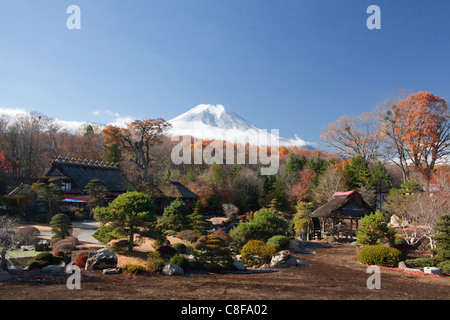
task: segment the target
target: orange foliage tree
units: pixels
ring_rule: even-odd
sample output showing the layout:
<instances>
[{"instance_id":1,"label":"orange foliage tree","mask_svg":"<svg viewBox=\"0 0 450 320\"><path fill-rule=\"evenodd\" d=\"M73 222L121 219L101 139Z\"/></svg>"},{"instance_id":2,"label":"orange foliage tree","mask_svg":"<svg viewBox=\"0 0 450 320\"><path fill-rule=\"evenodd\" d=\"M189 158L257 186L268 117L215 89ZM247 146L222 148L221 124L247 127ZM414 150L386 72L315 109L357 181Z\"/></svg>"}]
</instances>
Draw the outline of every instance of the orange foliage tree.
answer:
<instances>
[{"instance_id":1,"label":"orange foliage tree","mask_svg":"<svg viewBox=\"0 0 450 320\"><path fill-rule=\"evenodd\" d=\"M203 207L207 207L208 204L210 200L214 195L214 189L207 182L203 181L195 181L197 182L192 182L187 185L188 190L189 189L199 196L200 198L201 203Z\"/></svg>"},{"instance_id":2,"label":"orange foliage tree","mask_svg":"<svg viewBox=\"0 0 450 320\"><path fill-rule=\"evenodd\" d=\"M432 172L438 160L442 158L449 151L450 141L450 115L447 102L442 98L428 92L419 92L410 95L405 99L399 101L397 105L393 106L393 116L395 120L394 132L400 137L405 147L405 151L409 159L413 164L416 169Z\"/></svg>"},{"instance_id":3,"label":"orange foliage tree","mask_svg":"<svg viewBox=\"0 0 450 320\"><path fill-rule=\"evenodd\" d=\"M312 182L315 178L316 174L313 170L309 169L300 170L298 182L291 187L287 192L289 198L294 199L298 202L299 202L305 199L309 196L310 187Z\"/></svg>"}]
</instances>

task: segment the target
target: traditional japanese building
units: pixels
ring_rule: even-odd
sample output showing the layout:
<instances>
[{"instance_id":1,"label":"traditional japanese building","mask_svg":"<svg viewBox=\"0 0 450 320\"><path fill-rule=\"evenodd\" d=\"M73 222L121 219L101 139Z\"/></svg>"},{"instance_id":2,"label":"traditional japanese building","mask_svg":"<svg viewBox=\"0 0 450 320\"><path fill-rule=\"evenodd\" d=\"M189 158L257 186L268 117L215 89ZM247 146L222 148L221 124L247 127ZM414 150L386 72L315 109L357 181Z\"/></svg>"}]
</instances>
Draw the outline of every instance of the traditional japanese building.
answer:
<instances>
[{"instance_id":1,"label":"traditional japanese building","mask_svg":"<svg viewBox=\"0 0 450 320\"><path fill-rule=\"evenodd\" d=\"M162 185L158 186L158 192L159 194L155 197L155 201L157 208L161 211L173 201L178 198L184 201L188 205L190 206L194 200L199 199L199 196L193 192L177 180L168 180Z\"/></svg>"},{"instance_id":2,"label":"traditional japanese building","mask_svg":"<svg viewBox=\"0 0 450 320\"><path fill-rule=\"evenodd\" d=\"M370 214L375 211L362 197L356 190L345 192L338 192L334 194L331 200L316 210L311 215L312 217L310 225L310 234L320 237L327 234L353 237L358 226L358 221L363 217ZM329 234L325 231L329 229Z\"/></svg>"},{"instance_id":3,"label":"traditional japanese building","mask_svg":"<svg viewBox=\"0 0 450 320\"><path fill-rule=\"evenodd\" d=\"M51 179L57 178L60 181L64 196L63 202L68 204L85 203L89 200L89 196L85 190L86 186L91 180L96 179L100 180L104 182L109 192L109 200L113 200L119 195L128 191L135 191L135 189L123 174L120 168L115 165L107 163L90 161L84 160L85 161L63 158L58 158L51 163L51 167L45 175L39 180L42 182L47 182Z\"/></svg>"}]
</instances>

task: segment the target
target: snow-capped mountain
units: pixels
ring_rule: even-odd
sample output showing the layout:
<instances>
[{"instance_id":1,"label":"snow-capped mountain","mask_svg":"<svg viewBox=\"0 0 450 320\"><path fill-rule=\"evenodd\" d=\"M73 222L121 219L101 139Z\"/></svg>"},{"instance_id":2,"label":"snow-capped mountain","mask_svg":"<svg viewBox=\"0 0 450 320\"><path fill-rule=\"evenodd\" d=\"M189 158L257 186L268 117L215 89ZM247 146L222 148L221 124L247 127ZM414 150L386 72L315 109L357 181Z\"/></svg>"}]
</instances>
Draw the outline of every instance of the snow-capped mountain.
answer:
<instances>
[{"instance_id":1,"label":"snow-capped mountain","mask_svg":"<svg viewBox=\"0 0 450 320\"><path fill-rule=\"evenodd\" d=\"M222 140L242 144L249 143L255 145L273 145L278 141L280 146L296 146L309 149L315 149L311 145L296 136L295 139L285 139L278 136L278 133L271 129L264 130L249 122L233 112L226 110L223 105L204 104L200 104L179 116L167 121L172 124L172 128L167 131L167 134L171 136L191 136L199 139L212 140Z\"/></svg>"},{"instance_id":2,"label":"snow-capped mountain","mask_svg":"<svg viewBox=\"0 0 450 320\"><path fill-rule=\"evenodd\" d=\"M278 133L271 128L264 130L244 119L238 115L228 110L222 105L204 104L200 104L184 113L168 121L173 127L165 132L168 136L191 136L199 139L210 140L222 140L234 143L257 145L275 145L276 141L281 146L295 146L312 150L315 149L312 143L309 143L296 136L292 139L287 139L279 137ZM37 112L28 112L22 109L0 108L0 117L5 116L12 123L16 117L31 116L41 119L51 119ZM57 119L52 119L61 130L65 130L71 133L77 133L81 132L83 127L89 124L95 125L91 122L70 121ZM132 116L122 117L118 114L114 113L114 117L108 124L126 128L126 124L135 120ZM100 130L107 126L105 124L94 123ZM101 116L112 116L111 112L108 111Z\"/></svg>"}]
</instances>

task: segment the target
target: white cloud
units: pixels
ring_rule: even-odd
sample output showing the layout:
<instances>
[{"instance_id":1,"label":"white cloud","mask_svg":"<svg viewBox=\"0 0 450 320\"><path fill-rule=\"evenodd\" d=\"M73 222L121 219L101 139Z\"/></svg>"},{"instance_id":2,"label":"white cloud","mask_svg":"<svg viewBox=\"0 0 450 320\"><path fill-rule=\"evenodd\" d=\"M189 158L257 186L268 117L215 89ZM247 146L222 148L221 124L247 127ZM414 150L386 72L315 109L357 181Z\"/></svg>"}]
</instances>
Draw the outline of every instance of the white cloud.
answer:
<instances>
[{"instance_id":1,"label":"white cloud","mask_svg":"<svg viewBox=\"0 0 450 320\"><path fill-rule=\"evenodd\" d=\"M91 113L95 116L99 116L100 115L100 111L96 110L98 111L94 111Z\"/></svg>"},{"instance_id":2,"label":"white cloud","mask_svg":"<svg viewBox=\"0 0 450 320\"><path fill-rule=\"evenodd\" d=\"M110 116L112 116L118 118L120 117L120 114L117 112L113 112L109 110L106 110L105 113Z\"/></svg>"},{"instance_id":3,"label":"white cloud","mask_svg":"<svg viewBox=\"0 0 450 320\"><path fill-rule=\"evenodd\" d=\"M118 117L108 124L110 125L117 126L117 127L124 128L130 123L136 120L137 119L130 116L125 116L127 117Z\"/></svg>"}]
</instances>

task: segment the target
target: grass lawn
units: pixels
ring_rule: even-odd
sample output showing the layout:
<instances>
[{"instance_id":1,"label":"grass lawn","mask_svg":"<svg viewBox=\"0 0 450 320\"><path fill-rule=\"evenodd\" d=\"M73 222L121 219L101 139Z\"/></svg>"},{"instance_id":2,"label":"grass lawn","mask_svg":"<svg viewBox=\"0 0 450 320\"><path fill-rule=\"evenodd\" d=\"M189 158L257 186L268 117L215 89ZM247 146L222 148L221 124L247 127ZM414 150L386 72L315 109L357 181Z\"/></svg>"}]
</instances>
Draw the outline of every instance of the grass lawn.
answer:
<instances>
[{"instance_id":1,"label":"grass lawn","mask_svg":"<svg viewBox=\"0 0 450 320\"><path fill-rule=\"evenodd\" d=\"M24 267L29 260L30 260L40 253L42 252L33 250L29 251L25 251L21 249L15 249L17 250L7 251L6 258L12 262L15 267ZM2 248L0 246L0 252Z\"/></svg>"}]
</instances>

